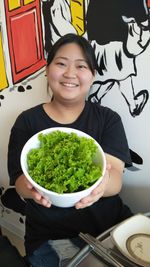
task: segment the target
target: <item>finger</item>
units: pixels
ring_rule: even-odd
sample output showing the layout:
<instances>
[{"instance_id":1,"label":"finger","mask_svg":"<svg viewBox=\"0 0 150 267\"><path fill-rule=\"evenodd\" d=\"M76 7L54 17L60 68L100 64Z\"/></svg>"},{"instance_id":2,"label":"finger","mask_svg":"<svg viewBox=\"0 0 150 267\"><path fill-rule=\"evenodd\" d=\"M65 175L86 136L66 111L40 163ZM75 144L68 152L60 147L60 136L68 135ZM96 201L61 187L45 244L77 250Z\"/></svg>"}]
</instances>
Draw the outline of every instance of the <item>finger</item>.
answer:
<instances>
[{"instance_id":1,"label":"finger","mask_svg":"<svg viewBox=\"0 0 150 267\"><path fill-rule=\"evenodd\" d=\"M39 199L34 199L36 203L37 203L43 206L48 208L52 206L51 205L52 203L46 199L42 197Z\"/></svg>"},{"instance_id":2,"label":"finger","mask_svg":"<svg viewBox=\"0 0 150 267\"><path fill-rule=\"evenodd\" d=\"M75 206L76 209L82 209L90 206L94 204L96 201L91 202L86 203L78 202Z\"/></svg>"},{"instance_id":3,"label":"finger","mask_svg":"<svg viewBox=\"0 0 150 267\"><path fill-rule=\"evenodd\" d=\"M26 185L28 189L32 189L33 187L33 186L30 182L26 181Z\"/></svg>"},{"instance_id":4,"label":"finger","mask_svg":"<svg viewBox=\"0 0 150 267\"><path fill-rule=\"evenodd\" d=\"M40 204L48 208L51 207L51 202L44 198L41 198L41 203Z\"/></svg>"},{"instance_id":5,"label":"finger","mask_svg":"<svg viewBox=\"0 0 150 267\"><path fill-rule=\"evenodd\" d=\"M108 172L111 168L111 164L109 163L107 163L106 168L106 172L108 169Z\"/></svg>"},{"instance_id":6,"label":"finger","mask_svg":"<svg viewBox=\"0 0 150 267\"><path fill-rule=\"evenodd\" d=\"M44 197L38 192L34 189L32 191L33 198L37 203L42 205L46 207L50 207L51 206L51 202L47 199Z\"/></svg>"},{"instance_id":7,"label":"finger","mask_svg":"<svg viewBox=\"0 0 150 267\"><path fill-rule=\"evenodd\" d=\"M99 184L93 191L92 189L91 195L94 196L95 196L102 193L104 190L104 184L100 183L102 184Z\"/></svg>"},{"instance_id":8,"label":"finger","mask_svg":"<svg viewBox=\"0 0 150 267\"><path fill-rule=\"evenodd\" d=\"M91 195L87 197L80 200L80 202L76 203L75 207L78 209L90 206L97 201L102 197L103 193L101 193L95 196L96 197L91 196Z\"/></svg>"},{"instance_id":9,"label":"finger","mask_svg":"<svg viewBox=\"0 0 150 267\"><path fill-rule=\"evenodd\" d=\"M44 200L46 199L41 199L40 201L36 200L34 201L37 203L45 207L50 208L51 207L51 203L46 201Z\"/></svg>"}]
</instances>

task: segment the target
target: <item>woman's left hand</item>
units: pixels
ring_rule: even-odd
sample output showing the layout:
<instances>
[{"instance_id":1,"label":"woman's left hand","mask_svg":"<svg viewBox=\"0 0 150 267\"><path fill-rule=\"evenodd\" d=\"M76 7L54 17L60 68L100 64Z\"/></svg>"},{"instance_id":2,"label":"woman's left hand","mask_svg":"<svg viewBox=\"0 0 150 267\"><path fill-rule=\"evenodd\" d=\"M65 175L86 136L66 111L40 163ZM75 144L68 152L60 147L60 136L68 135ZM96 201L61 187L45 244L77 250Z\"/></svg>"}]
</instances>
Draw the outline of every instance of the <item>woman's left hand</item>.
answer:
<instances>
[{"instance_id":1,"label":"woman's left hand","mask_svg":"<svg viewBox=\"0 0 150 267\"><path fill-rule=\"evenodd\" d=\"M79 201L75 206L76 209L80 209L90 206L94 203L96 202L104 195L105 189L107 186L109 179L109 172L111 168L111 166L109 165L107 165L107 168L104 176L102 181L91 193L91 194L84 198Z\"/></svg>"}]
</instances>

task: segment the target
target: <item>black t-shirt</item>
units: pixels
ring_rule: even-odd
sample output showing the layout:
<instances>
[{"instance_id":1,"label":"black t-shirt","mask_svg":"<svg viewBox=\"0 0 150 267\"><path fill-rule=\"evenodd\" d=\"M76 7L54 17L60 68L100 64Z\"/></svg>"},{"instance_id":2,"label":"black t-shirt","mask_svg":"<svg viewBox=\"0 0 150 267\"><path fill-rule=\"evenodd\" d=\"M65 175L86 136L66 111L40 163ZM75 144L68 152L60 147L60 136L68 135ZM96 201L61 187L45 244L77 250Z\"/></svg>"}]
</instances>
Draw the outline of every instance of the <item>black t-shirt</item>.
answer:
<instances>
[{"instance_id":1,"label":"black t-shirt","mask_svg":"<svg viewBox=\"0 0 150 267\"><path fill-rule=\"evenodd\" d=\"M21 151L24 145L29 138L41 130L48 128L61 126L62 127L71 127L82 131L92 136L102 147L105 152L120 159L128 165L131 165L131 159L126 137L120 116L109 108L100 106L99 104L86 102L85 108L76 121L70 124L60 124L50 118L45 112L42 104L21 113L18 117L11 131L11 133L8 150L8 169L10 177L10 184L13 185L18 176L22 174L20 163L20 157ZM90 233L96 236L113 225L117 223L126 217L130 216L130 211L124 212L124 206L119 197L114 195L113 197L103 198L98 201L93 205L84 209L77 210L73 207L69 208L60 208L53 206L50 208L46 208L36 203L32 200L27 200L26 211L26 230L25 241L27 253L30 253L43 242L49 239L54 239L69 238L77 236L80 231Z\"/></svg>"}]
</instances>

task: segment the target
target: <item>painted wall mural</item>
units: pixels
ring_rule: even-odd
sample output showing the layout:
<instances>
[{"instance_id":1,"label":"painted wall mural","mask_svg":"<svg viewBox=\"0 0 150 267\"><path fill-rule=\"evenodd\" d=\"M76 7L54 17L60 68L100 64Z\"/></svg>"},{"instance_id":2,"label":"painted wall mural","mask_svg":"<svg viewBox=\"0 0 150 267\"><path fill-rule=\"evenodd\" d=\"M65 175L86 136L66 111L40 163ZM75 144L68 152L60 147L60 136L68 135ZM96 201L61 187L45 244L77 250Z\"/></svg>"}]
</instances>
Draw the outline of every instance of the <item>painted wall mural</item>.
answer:
<instances>
[{"instance_id":1,"label":"painted wall mural","mask_svg":"<svg viewBox=\"0 0 150 267\"><path fill-rule=\"evenodd\" d=\"M116 0L102 0L98 1L94 0L52 0L48 1L30 0L17 1L5 0L4 2L5 8L6 24L11 72L12 83L15 84L23 80L34 73L35 73L45 65L44 53L49 51L50 47L58 38L66 33L71 32L84 36L90 40L95 50L99 68L97 77L93 85L89 98L93 102L101 102L107 93L117 84L119 90L128 106L130 114L134 117L140 115L149 98L149 92L148 88L143 88L139 91L136 90L133 81L133 76L137 76L136 59L140 54L144 52L149 44L150 40L149 12L148 5L150 3L145 0L128 0L124 1ZM3 49L2 34L2 27L0 24L0 58L1 68L0 91L10 86L7 76L7 72ZM25 90L21 84L17 89L21 92ZM32 89L29 85L27 89ZM42 24L42 15L44 23ZM0 98L3 99L2 94Z\"/></svg>"},{"instance_id":2,"label":"painted wall mural","mask_svg":"<svg viewBox=\"0 0 150 267\"><path fill-rule=\"evenodd\" d=\"M7 41L9 58L9 62L5 61L4 55L4 48L6 44L2 42L3 38L4 31L2 32L3 28L1 23L0 34L0 61L2 68L2 74L0 78L0 91L8 87L12 88L14 84L16 84L30 76L35 73L42 68L45 64L44 52L43 43L42 28L41 15L41 6L39 0L4 0L5 22L6 30L5 35L7 35ZM11 79L8 81L7 74L7 66L10 62L11 75ZM24 90L23 84L18 86L18 91L23 92ZM31 89L30 85L25 89Z\"/></svg>"},{"instance_id":3,"label":"painted wall mural","mask_svg":"<svg viewBox=\"0 0 150 267\"><path fill-rule=\"evenodd\" d=\"M1 90L7 87L8 87L8 82L6 73L5 64L4 55L3 46L2 37L2 33L1 24L0 26L0 59L1 73L0 84L0 88Z\"/></svg>"},{"instance_id":4,"label":"painted wall mural","mask_svg":"<svg viewBox=\"0 0 150 267\"><path fill-rule=\"evenodd\" d=\"M144 0L128 0L124 1L116 0L94 0L86 1L82 0L78 1L62 0L55 0L49 2L49 12L44 14L46 16L45 21L45 28L49 28L49 30L45 36L46 48L49 48L48 44L55 42L58 38L68 32L73 32L81 35L85 35L90 41L95 50L99 68L97 77L90 94L89 99L93 102L101 102L102 98L117 84L120 91L129 109L130 114L134 117L140 114L148 100L149 96L148 89L142 89L136 93L136 88L134 88L132 77L137 75L136 61L136 57L143 53L149 44L150 38L149 12L147 2ZM48 1L47 3L43 3L43 7L47 8Z\"/></svg>"},{"instance_id":5,"label":"painted wall mural","mask_svg":"<svg viewBox=\"0 0 150 267\"><path fill-rule=\"evenodd\" d=\"M99 68L99 74L98 81L95 82L92 95L89 97L93 101L100 102L103 97L112 89L115 83L118 83L118 88L129 108L129 112L133 117L139 115L142 111L149 97L149 93L148 90L142 88L138 93L134 87L134 86L132 77L137 75L136 61L136 57L145 51L145 50L149 44L150 38L149 16L148 9L146 5L146 1L140 1L134 0L130 1L126 0L123 5L121 0L113 1L102 1L103 5L101 7L100 1L90 1L87 16L87 28L89 39L91 40L96 52ZM104 22L106 16L108 17L106 26L101 26ZM96 31L96 21L100 26L99 31Z\"/></svg>"},{"instance_id":6,"label":"painted wall mural","mask_svg":"<svg viewBox=\"0 0 150 267\"><path fill-rule=\"evenodd\" d=\"M147 50L150 46L150 17L149 15L150 1L142 0L59 0L3 0L5 21L0 21L0 104L5 106L4 90L12 92L13 88L17 88L18 92L23 92L26 90L31 90L32 86L29 84L25 87L25 79L37 79L46 63L46 57L48 52L55 41L66 33L72 32L85 37L91 42L96 54L98 65L98 72L88 97L88 101L102 103L107 95L113 90L117 90L123 99L123 103L127 106L129 116L133 119L140 117L146 106L149 101L150 86L145 88L144 86L139 89L134 81L135 76L138 80L139 70L138 72L137 61ZM1 200L4 214L10 208L24 216L25 203L19 199L19 206L16 207L16 202L11 200L18 200L18 196L13 188L5 189L1 187L0 192ZM137 152L130 149L134 164L143 165L143 158Z\"/></svg>"}]
</instances>

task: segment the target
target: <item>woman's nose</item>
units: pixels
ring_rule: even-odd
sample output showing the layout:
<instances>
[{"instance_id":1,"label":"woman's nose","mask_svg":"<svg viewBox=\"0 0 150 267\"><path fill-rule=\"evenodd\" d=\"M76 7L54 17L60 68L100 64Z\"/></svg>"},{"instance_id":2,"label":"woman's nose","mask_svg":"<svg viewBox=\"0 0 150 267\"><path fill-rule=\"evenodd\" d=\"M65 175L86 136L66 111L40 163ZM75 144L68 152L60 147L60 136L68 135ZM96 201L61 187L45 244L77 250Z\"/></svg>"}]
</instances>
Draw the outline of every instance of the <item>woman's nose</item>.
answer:
<instances>
[{"instance_id":1,"label":"woman's nose","mask_svg":"<svg viewBox=\"0 0 150 267\"><path fill-rule=\"evenodd\" d=\"M73 66L67 66L67 67L64 73L64 77L71 78L75 78L76 76L76 68Z\"/></svg>"}]
</instances>

